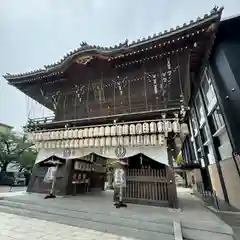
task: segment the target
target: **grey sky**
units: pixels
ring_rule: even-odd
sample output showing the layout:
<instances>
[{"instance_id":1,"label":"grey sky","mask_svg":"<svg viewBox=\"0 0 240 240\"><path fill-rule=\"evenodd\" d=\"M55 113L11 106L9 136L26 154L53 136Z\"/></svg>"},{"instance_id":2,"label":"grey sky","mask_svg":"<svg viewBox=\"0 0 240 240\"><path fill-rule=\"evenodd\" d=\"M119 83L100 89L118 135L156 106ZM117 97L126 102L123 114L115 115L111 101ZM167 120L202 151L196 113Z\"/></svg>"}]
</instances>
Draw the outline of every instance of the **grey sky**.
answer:
<instances>
[{"instance_id":1,"label":"grey sky","mask_svg":"<svg viewBox=\"0 0 240 240\"><path fill-rule=\"evenodd\" d=\"M205 14L216 4L225 7L224 13L224 17L239 13L240 11L240 0L197 0L194 1L186 0L78 0L0 0L0 73L1 75L7 72L14 73L24 72L42 67L58 60L67 52L73 48L77 48L81 41L86 41L90 44L101 45L106 46L113 45L127 38L133 40L160 32L182 24ZM50 113L31 101L21 92L6 84L6 82L0 77L0 122L12 125L20 130L26 121L28 116L37 116L41 117Z\"/></svg>"}]
</instances>

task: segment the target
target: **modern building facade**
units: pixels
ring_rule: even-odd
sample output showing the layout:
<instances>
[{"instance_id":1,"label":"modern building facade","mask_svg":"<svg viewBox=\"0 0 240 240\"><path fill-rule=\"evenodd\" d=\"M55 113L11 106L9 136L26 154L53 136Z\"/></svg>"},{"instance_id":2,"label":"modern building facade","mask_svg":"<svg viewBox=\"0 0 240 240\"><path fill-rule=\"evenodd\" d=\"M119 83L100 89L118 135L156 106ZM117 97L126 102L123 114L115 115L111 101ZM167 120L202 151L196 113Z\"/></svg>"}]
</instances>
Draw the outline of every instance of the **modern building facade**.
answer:
<instances>
[{"instance_id":1,"label":"modern building facade","mask_svg":"<svg viewBox=\"0 0 240 240\"><path fill-rule=\"evenodd\" d=\"M240 17L238 16L221 21L220 25L208 63L204 70L204 73L201 80L200 88L196 88L195 93L192 97L190 105L189 120L188 119L191 134L186 139L183 148L185 159L190 162L201 162L201 168L195 169L193 176L195 182L203 182L205 190L213 190L220 201L228 203L234 207L240 208L240 194L238 190L240 187L240 180L239 169L240 163L239 159L240 147L240 64L239 60L240 54L240 32L235 30L240 28Z\"/></svg>"}]
</instances>

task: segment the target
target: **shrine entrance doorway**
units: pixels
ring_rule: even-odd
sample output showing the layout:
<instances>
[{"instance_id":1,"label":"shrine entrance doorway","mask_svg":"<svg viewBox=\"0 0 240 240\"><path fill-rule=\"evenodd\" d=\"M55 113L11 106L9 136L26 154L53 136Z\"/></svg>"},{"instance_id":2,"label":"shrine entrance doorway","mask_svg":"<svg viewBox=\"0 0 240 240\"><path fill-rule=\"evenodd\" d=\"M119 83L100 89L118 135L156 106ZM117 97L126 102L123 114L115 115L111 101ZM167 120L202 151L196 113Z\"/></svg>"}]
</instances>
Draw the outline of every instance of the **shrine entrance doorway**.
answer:
<instances>
[{"instance_id":1,"label":"shrine entrance doorway","mask_svg":"<svg viewBox=\"0 0 240 240\"><path fill-rule=\"evenodd\" d=\"M128 162L129 165L126 174L127 183L126 181L126 187L123 194L123 200L128 203L159 206L176 207L177 203L176 194L176 188L174 178L174 174L170 167L163 164L157 162L139 153L138 155L131 157Z\"/></svg>"}]
</instances>

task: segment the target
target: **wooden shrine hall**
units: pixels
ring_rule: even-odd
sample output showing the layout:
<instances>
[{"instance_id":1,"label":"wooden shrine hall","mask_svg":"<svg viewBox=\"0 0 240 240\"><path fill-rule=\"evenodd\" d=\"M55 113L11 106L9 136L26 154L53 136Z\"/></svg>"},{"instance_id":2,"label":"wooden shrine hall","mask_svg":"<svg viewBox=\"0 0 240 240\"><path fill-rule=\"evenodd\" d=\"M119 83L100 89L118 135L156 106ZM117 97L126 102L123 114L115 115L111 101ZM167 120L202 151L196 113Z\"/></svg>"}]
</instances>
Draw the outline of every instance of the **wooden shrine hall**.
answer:
<instances>
[{"instance_id":1,"label":"wooden shrine hall","mask_svg":"<svg viewBox=\"0 0 240 240\"><path fill-rule=\"evenodd\" d=\"M222 9L214 8L211 12L196 20L161 33L131 42L126 41L110 48L89 45L85 42L81 43L79 48L75 49L64 56L60 61L37 70L21 74L8 74L4 76L8 83L14 86L36 101L54 112L54 116L35 119L29 119L26 127L29 134L29 140L33 142L39 151L28 188L28 192L47 192L51 184L43 180L50 168L43 163L50 158L62 159L62 163L58 168L56 175L56 192L61 195L81 193L91 191L102 191L108 174L109 164L112 160L123 159L129 163L126 172L126 186L123 197L126 202L177 207L177 198L174 174L172 166L183 141L188 132L188 127L185 121L189 108L188 103L193 93L192 88L200 85L200 79L214 40L221 17Z\"/></svg>"}]
</instances>

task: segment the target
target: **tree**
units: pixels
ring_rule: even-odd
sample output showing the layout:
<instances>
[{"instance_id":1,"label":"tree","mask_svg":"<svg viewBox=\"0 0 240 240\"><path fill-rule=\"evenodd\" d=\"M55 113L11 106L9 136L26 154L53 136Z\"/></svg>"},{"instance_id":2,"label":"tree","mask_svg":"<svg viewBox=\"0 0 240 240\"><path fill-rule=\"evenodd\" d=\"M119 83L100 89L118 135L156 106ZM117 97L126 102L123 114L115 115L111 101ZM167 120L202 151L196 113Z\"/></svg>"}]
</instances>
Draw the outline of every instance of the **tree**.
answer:
<instances>
[{"instance_id":1,"label":"tree","mask_svg":"<svg viewBox=\"0 0 240 240\"><path fill-rule=\"evenodd\" d=\"M27 141L27 137L25 133L23 136L19 136L14 133L14 132L11 131L7 133L0 133L0 163L1 171L6 171L9 163L14 163L22 168L26 168L28 169L33 166L36 156L36 155L35 151L30 148L33 144Z\"/></svg>"}]
</instances>

